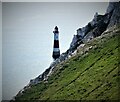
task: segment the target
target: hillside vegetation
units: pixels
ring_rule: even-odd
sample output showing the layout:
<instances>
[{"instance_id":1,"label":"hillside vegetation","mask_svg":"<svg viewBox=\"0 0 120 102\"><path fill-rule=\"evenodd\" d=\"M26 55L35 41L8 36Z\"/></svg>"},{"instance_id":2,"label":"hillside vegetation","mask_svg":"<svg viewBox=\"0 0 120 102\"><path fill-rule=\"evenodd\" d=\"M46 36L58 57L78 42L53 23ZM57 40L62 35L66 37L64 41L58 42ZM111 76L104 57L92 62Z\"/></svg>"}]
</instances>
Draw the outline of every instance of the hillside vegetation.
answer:
<instances>
[{"instance_id":1,"label":"hillside vegetation","mask_svg":"<svg viewBox=\"0 0 120 102\"><path fill-rule=\"evenodd\" d=\"M118 46L118 40L120 32L120 27L113 27L110 31L110 29L105 32L100 36L91 40L82 47L77 49L75 54L71 57L66 60L55 66L57 68L54 68L54 72L47 80L35 85L32 85L30 88L23 92L22 96L18 94L15 98L17 102L17 100L108 100L116 100L120 99L119 96L119 91L118 93L120 78L120 70L118 70L119 61L119 57L118 50L120 46ZM85 49L90 49L88 50L83 50Z\"/></svg>"}]
</instances>

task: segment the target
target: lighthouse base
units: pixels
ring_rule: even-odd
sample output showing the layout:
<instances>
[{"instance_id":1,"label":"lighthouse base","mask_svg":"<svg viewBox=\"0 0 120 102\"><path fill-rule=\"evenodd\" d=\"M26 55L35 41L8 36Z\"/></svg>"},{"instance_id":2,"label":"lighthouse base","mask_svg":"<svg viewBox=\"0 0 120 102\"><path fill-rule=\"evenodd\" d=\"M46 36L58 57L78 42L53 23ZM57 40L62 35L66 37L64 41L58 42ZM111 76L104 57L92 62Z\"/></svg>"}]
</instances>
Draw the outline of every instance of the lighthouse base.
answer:
<instances>
[{"instance_id":1,"label":"lighthouse base","mask_svg":"<svg viewBox=\"0 0 120 102\"><path fill-rule=\"evenodd\" d=\"M60 51L54 52L53 50L53 55L52 56L54 59L55 60L60 57Z\"/></svg>"}]
</instances>

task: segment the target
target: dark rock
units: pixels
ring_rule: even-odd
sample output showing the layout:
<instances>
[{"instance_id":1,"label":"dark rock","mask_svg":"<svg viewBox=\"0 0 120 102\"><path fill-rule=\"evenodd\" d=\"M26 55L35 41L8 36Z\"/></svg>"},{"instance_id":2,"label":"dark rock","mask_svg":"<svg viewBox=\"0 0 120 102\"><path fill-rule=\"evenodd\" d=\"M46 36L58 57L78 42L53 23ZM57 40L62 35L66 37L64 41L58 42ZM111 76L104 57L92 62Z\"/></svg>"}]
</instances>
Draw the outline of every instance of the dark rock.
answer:
<instances>
[{"instance_id":1,"label":"dark rock","mask_svg":"<svg viewBox=\"0 0 120 102\"><path fill-rule=\"evenodd\" d=\"M108 27L108 28L118 24L120 24L120 0L119 2L111 3L110 4L108 8L110 8L110 6L113 11L112 15L111 16L110 21ZM109 10L108 9L108 11L109 11Z\"/></svg>"}]
</instances>

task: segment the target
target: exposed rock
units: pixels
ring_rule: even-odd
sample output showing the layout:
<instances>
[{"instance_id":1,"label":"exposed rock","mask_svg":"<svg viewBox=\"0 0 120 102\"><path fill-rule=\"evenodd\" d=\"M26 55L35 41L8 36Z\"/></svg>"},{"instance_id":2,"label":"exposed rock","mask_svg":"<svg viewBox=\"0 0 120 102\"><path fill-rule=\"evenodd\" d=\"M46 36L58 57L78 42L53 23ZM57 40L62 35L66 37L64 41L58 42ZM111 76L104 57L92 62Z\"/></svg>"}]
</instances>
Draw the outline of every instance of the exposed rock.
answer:
<instances>
[{"instance_id":1,"label":"exposed rock","mask_svg":"<svg viewBox=\"0 0 120 102\"><path fill-rule=\"evenodd\" d=\"M96 24L98 15L98 12L96 12L96 14L94 16L93 20L90 22L93 27L95 24Z\"/></svg>"},{"instance_id":2,"label":"exposed rock","mask_svg":"<svg viewBox=\"0 0 120 102\"><path fill-rule=\"evenodd\" d=\"M112 12L114 10L117 3L118 2L110 2L106 11L106 14Z\"/></svg>"},{"instance_id":3,"label":"exposed rock","mask_svg":"<svg viewBox=\"0 0 120 102\"><path fill-rule=\"evenodd\" d=\"M113 26L114 25L120 24L120 0L119 2L111 3L110 4L108 8L110 9L110 7L113 11L112 15L110 19L110 21L108 27L108 28ZM109 10L108 9L108 11L109 11Z\"/></svg>"},{"instance_id":4,"label":"exposed rock","mask_svg":"<svg viewBox=\"0 0 120 102\"><path fill-rule=\"evenodd\" d=\"M76 44L77 40L78 40L77 35L74 35L74 36L70 45L70 47L72 47Z\"/></svg>"},{"instance_id":5,"label":"exposed rock","mask_svg":"<svg viewBox=\"0 0 120 102\"><path fill-rule=\"evenodd\" d=\"M92 39L94 38L94 34L93 31L89 32L82 40L85 44L85 42L88 42Z\"/></svg>"},{"instance_id":6,"label":"exposed rock","mask_svg":"<svg viewBox=\"0 0 120 102\"><path fill-rule=\"evenodd\" d=\"M77 35L74 35L74 36L70 45L70 48L68 49L76 49L76 45L77 47L79 46L79 42L82 41L85 43L86 42L87 42L95 37L99 36L108 28L112 26L120 23L120 2L110 2L105 14L103 15L98 14L98 12L96 12L92 21L88 23L85 27L77 29Z\"/></svg>"}]
</instances>

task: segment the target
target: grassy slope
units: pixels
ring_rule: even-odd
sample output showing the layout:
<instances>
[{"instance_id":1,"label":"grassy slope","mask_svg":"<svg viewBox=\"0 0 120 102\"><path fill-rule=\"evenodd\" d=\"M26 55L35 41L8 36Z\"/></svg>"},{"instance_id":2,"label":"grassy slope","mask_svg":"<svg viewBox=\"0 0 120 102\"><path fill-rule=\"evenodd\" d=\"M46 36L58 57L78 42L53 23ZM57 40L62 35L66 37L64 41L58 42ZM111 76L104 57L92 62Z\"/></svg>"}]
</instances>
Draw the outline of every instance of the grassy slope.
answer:
<instances>
[{"instance_id":1,"label":"grassy slope","mask_svg":"<svg viewBox=\"0 0 120 102\"><path fill-rule=\"evenodd\" d=\"M80 54L80 53L82 49L79 49L76 55L56 66L57 67L54 73L49 79L47 83L42 82L42 83L36 85L26 91L25 91L23 95L19 97L17 97L18 100L21 99L29 100L34 99L32 100L38 99L47 100L45 99L54 100L90 100L109 99L118 99L118 81L120 78L118 71L118 34L120 34L120 31L114 32L116 33L110 32L103 36L105 37L95 39L91 42L87 43L85 47L91 46L91 45L95 47L88 52L83 53L85 54ZM114 36L109 36L114 33Z\"/></svg>"}]
</instances>

